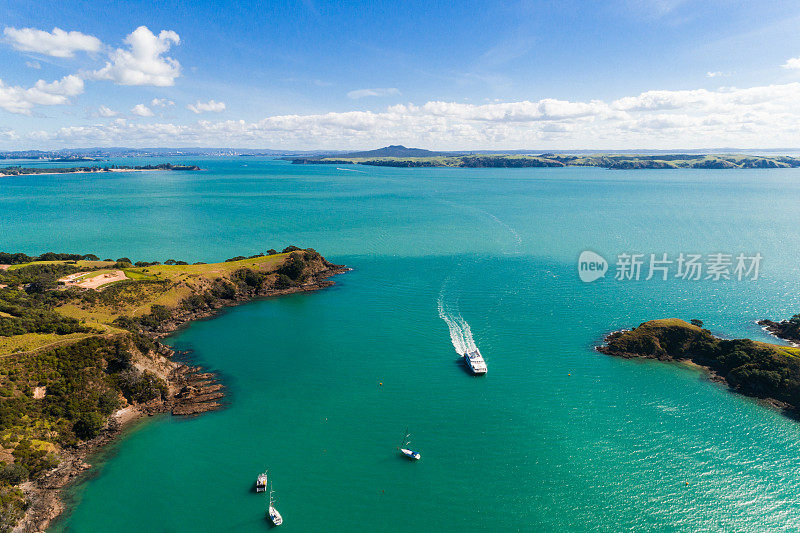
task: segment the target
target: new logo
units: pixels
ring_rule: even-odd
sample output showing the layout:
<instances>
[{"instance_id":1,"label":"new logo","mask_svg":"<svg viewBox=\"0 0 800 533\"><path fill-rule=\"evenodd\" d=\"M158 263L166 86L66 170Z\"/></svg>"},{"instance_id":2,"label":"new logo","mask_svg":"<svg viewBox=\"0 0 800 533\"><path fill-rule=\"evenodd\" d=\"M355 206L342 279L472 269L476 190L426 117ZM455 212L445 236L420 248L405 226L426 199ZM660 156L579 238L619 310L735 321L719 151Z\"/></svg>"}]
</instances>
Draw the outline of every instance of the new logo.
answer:
<instances>
[{"instance_id":1,"label":"new logo","mask_svg":"<svg viewBox=\"0 0 800 533\"><path fill-rule=\"evenodd\" d=\"M578 270L579 276L582 281L587 283L592 282L604 276L608 269L608 263L604 258L595 252L586 250L580 254L578 262Z\"/></svg>"}]
</instances>

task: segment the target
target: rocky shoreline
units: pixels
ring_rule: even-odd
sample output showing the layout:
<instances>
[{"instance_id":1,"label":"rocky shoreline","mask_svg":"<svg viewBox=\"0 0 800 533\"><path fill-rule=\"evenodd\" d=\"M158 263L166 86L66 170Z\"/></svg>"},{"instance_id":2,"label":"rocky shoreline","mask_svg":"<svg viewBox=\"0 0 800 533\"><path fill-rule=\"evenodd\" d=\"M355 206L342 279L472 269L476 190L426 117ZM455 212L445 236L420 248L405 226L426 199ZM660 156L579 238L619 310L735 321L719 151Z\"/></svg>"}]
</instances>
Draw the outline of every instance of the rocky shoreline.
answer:
<instances>
[{"instance_id":1,"label":"rocky shoreline","mask_svg":"<svg viewBox=\"0 0 800 533\"><path fill-rule=\"evenodd\" d=\"M757 321L757 324L770 334L778 338L789 342L794 346L800 345L800 331L798 327L800 324L795 320L784 320L777 322L767 319Z\"/></svg>"},{"instance_id":2,"label":"rocky shoreline","mask_svg":"<svg viewBox=\"0 0 800 533\"><path fill-rule=\"evenodd\" d=\"M110 416L105 427L100 435L73 448L62 450L60 465L36 479L23 484L22 488L29 506L25 514L13 530L14 533L32 533L45 531L52 521L61 515L65 508L60 496L62 490L78 479L81 474L92 467L86 460L113 442L125 429L144 417L167 413L176 416L194 416L221 408L225 392L217 374L200 367L172 361L175 351L158 341L192 322L213 317L223 309L258 299L282 296L295 293L314 291L335 285L330 277L352 269L329 263L323 259L324 268L315 272L302 284L281 289L265 289L249 295L238 295L233 300L217 301L207 309L177 312L161 324L157 331L142 331L145 335L155 342L156 350L146 355L156 363L146 368L166 381L169 391L166 400L154 400L144 404L131 404Z\"/></svg>"},{"instance_id":3,"label":"rocky shoreline","mask_svg":"<svg viewBox=\"0 0 800 533\"><path fill-rule=\"evenodd\" d=\"M604 343L595 348L598 352L616 357L650 359L689 365L703 371L711 381L727 385L733 391L752 398L780 410L789 417L797 418L800 395L800 366L798 349L753 341L748 339L723 339L713 336L710 331L699 326L677 319L663 319L644 322L634 329L614 331L605 337Z\"/></svg>"}]
</instances>

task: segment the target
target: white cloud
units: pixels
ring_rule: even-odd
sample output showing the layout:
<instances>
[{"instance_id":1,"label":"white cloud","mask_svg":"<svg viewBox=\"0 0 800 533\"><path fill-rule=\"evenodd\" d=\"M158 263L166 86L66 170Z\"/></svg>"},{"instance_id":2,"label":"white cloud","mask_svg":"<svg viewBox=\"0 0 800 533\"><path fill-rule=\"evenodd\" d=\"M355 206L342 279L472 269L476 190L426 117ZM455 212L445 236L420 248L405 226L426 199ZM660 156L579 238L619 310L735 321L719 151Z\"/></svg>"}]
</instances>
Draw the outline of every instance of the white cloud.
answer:
<instances>
[{"instance_id":1,"label":"white cloud","mask_svg":"<svg viewBox=\"0 0 800 533\"><path fill-rule=\"evenodd\" d=\"M96 114L102 117L114 117L118 115L118 112L104 105L101 105L98 109Z\"/></svg>"},{"instance_id":2,"label":"white cloud","mask_svg":"<svg viewBox=\"0 0 800 533\"><path fill-rule=\"evenodd\" d=\"M238 120L200 121L188 124L127 122L117 120L112 123L70 127L39 134L37 143L51 142L55 145L107 145L150 146L164 144L175 146L220 146L306 148L360 148L399 144L439 149L549 149L716 148L729 146L758 148L800 146L800 131L796 126L800 121L800 81L788 84L714 90L650 91L613 100L570 101L554 99L514 102L496 102L479 105L438 101L388 106L384 111L354 111L304 115L276 115L253 121Z\"/></svg>"},{"instance_id":3,"label":"white cloud","mask_svg":"<svg viewBox=\"0 0 800 533\"><path fill-rule=\"evenodd\" d=\"M27 67L35 69L41 69L41 64L37 61L26 61L25 64Z\"/></svg>"},{"instance_id":4,"label":"white cloud","mask_svg":"<svg viewBox=\"0 0 800 533\"><path fill-rule=\"evenodd\" d=\"M800 69L800 57L794 57L796 58L791 58L786 61L782 66L783 68L788 69Z\"/></svg>"},{"instance_id":5,"label":"white cloud","mask_svg":"<svg viewBox=\"0 0 800 533\"><path fill-rule=\"evenodd\" d=\"M364 89L354 90L347 93L347 96L352 99L358 99L366 97L377 97L398 96L401 94L398 88L374 88L370 89Z\"/></svg>"},{"instance_id":6,"label":"white cloud","mask_svg":"<svg viewBox=\"0 0 800 533\"><path fill-rule=\"evenodd\" d=\"M76 51L95 52L99 51L102 45L101 41L96 37L75 31L68 32L56 27L50 32L29 28L21 28L5 27L4 33L8 42L17 50L29 52L34 52L55 57L67 58L72 57Z\"/></svg>"},{"instance_id":7,"label":"white cloud","mask_svg":"<svg viewBox=\"0 0 800 533\"><path fill-rule=\"evenodd\" d=\"M191 104L187 105L187 109L191 110L193 113L198 114L205 112L223 112L226 108L226 104L223 102L217 102L212 99L207 102L203 102L198 100L195 104Z\"/></svg>"},{"instance_id":8,"label":"white cloud","mask_svg":"<svg viewBox=\"0 0 800 533\"><path fill-rule=\"evenodd\" d=\"M163 30L156 36L145 26L140 26L125 38L125 42L130 49L123 49L119 48L110 53L110 61L102 68L92 73L91 76L96 79L109 80L121 85L173 86L176 78L180 76L181 66L177 60L163 55L168 51L173 44L180 44L180 37L173 31Z\"/></svg>"},{"instance_id":9,"label":"white cloud","mask_svg":"<svg viewBox=\"0 0 800 533\"><path fill-rule=\"evenodd\" d=\"M731 76L731 73L727 72L717 71L709 71L706 73L706 77L710 78L721 77L727 77Z\"/></svg>"},{"instance_id":10,"label":"white cloud","mask_svg":"<svg viewBox=\"0 0 800 533\"><path fill-rule=\"evenodd\" d=\"M153 111L144 104L137 104L131 109L131 113L138 116L143 117L149 117L154 116Z\"/></svg>"},{"instance_id":11,"label":"white cloud","mask_svg":"<svg viewBox=\"0 0 800 533\"><path fill-rule=\"evenodd\" d=\"M150 103L151 107L160 107L164 108L165 107L172 106L175 104L173 100L165 99L153 98Z\"/></svg>"},{"instance_id":12,"label":"white cloud","mask_svg":"<svg viewBox=\"0 0 800 533\"><path fill-rule=\"evenodd\" d=\"M7 86L0 79L0 108L13 113L30 115L35 105L49 106L69 103L69 98L81 94L84 89L84 83L82 79L74 75L69 75L59 80L48 83L43 80L39 80L31 88L25 88L18 86Z\"/></svg>"}]
</instances>

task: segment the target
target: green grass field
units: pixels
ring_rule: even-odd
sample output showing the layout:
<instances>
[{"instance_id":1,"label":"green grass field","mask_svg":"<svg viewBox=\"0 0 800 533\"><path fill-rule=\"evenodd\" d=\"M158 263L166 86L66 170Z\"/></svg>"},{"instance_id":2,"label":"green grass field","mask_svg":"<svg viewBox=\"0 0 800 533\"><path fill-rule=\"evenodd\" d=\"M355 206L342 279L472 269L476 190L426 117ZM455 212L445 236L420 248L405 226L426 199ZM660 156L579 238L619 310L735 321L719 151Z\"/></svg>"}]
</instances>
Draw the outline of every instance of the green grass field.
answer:
<instances>
[{"instance_id":1,"label":"green grass field","mask_svg":"<svg viewBox=\"0 0 800 533\"><path fill-rule=\"evenodd\" d=\"M0 355L19 352L27 352L75 342L93 335L111 335L125 333L112 323L121 316L137 317L150 313L153 305L161 305L172 308L191 295L206 289L217 279L229 279L232 274L242 268L263 272L272 272L282 265L289 254L281 253L269 256L263 256L227 262L190 265L155 265L147 267L133 267L122 269L128 279L101 286L100 292L113 291L113 298L98 298L93 304L81 299L65 303L54 309L59 314L78 320L83 324L94 329L96 333L76 333L65 335L30 333L8 337L0 337ZM8 269L13 270L36 264L69 264L92 270L78 278L83 281L115 271L112 267L115 263L103 261L45 261L14 265ZM0 316L10 315L0 312Z\"/></svg>"}]
</instances>

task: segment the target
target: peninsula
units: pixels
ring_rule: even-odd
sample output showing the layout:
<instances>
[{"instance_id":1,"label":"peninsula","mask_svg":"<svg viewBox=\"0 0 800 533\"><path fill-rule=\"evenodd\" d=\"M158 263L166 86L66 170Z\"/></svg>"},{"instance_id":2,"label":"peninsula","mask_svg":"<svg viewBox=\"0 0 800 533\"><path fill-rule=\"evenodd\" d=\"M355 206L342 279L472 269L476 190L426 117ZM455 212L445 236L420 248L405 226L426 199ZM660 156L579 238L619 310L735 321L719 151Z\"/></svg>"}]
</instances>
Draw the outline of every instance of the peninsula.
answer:
<instances>
[{"instance_id":1,"label":"peninsula","mask_svg":"<svg viewBox=\"0 0 800 533\"><path fill-rule=\"evenodd\" d=\"M800 168L800 157L733 154L659 154L655 155L641 154L569 154L543 153L539 154L465 153L454 153L436 152L400 146L390 146L376 150L324 156L286 158L296 164L329 164L342 165L346 164L397 167L446 167L469 168L506 168L583 166L630 170L637 169L678 169L683 168L706 169L765 168Z\"/></svg>"},{"instance_id":2,"label":"peninsula","mask_svg":"<svg viewBox=\"0 0 800 533\"><path fill-rule=\"evenodd\" d=\"M334 284L328 278L347 269L331 263L314 250L289 247L279 253L274 250L248 257L235 257L218 264L191 263L171 259L164 262L134 262L127 258L100 260L98 256L49 253L37 257L0 252L0 532L16 527L26 531L41 531L62 509L58 491L86 467L85 458L111 440L125 423L145 414L170 412L174 415L192 415L219 408L225 391L215 374L171 360L174 352L158 340L191 320L210 316L221 308L258 298L318 289Z\"/></svg>"},{"instance_id":3,"label":"peninsula","mask_svg":"<svg viewBox=\"0 0 800 533\"><path fill-rule=\"evenodd\" d=\"M624 330L611 333L597 350L605 354L628 358L645 358L666 361L690 362L703 367L713 380L723 382L736 392L765 401L784 410L788 414L796 417L800 411L800 348L755 341L748 339L720 339L702 327L702 321L694 320L690 323L672 318L648 321L631 330ZM795 323L800 323L800 316L794 316Z\"/></svg>"},{"instance_id":4,"label":"peninsula","mask_svg":"<svg viewBox=\"0 0 800 533\"><path fill-rule=\"evenodd\" d=\"M44 175L57 174L80 173L117 172L146 171L198 171L202 169L195 165L176 165L169 163L160 163L162 164L135 166L126 166L114 165L102 166L50 167L24 167L18 166L0 167L0 177L26 175Z\"/></svg>"}]
</instances>

